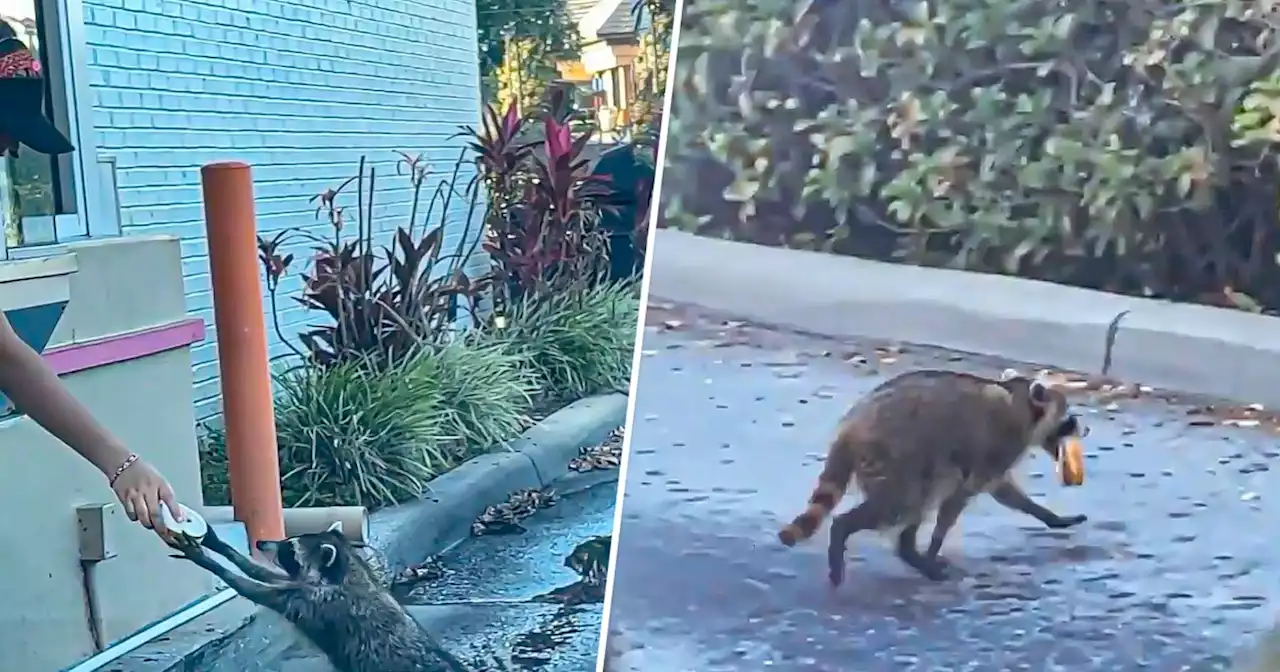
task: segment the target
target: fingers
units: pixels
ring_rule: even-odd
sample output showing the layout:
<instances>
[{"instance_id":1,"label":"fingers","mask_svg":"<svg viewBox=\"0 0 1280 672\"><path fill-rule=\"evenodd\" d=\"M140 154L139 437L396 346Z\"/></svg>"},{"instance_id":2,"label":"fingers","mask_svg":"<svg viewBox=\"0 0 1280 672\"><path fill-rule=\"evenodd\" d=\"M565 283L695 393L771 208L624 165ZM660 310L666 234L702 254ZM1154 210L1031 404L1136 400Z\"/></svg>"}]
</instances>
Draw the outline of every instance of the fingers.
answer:
<instances>
[{"instance_id":1,"label":"fingers","mask_svg":"<svg viewBox=\"0 0 1280 672\"><path fill-rule=\"evenodd\" d=\"M135 516L135 520L148 529L154 529L154 521L158 516L156 510L158 499L153 495L149 497L145 494L141 492L134 492L130 494L130 501L132 502Z\"/></svg>"},{"instance_id":2,"label":"fingers","mask_svg":"<svg viewBox=\"0 0 1280 672\"><path fill-rule=\"evenodd\" d=\"M158 489L154 492L145 492L144 497L148 517L145 521L140 514L139 522L145 527L152 529L164 539L169 538L169 532L165 523L164 516L161 515L160 510L162 499ZM176 511L176 508L170 508L171 512Z\"/></svg>"},{"instance_id":3,"label":"fingers","mask_svg":"<svg viewBox=\"0 0 1280 672\"><path fill-rule=\"evenodd\" d=\"M130 521L138 522L137 504L136 500L141 498L136 497L136 493L130 492L118 493L122 505L126 515Z\"/></svg>"},{"instance_id":4,"label":"fingers","mask_svg":"<svg viewBox=\"0 0 1280 672\"><path fill-rule=\"evenodd\" d=\"M181 522L185 522L185 515L182 509L176 500L176 496L171 487L167 482L163 482L160 487L159 492L159 500L165 504L176 521Z\"/></svg>"},{"instance_id":5,"label":"fingers","mask_svg":"<svg viewBox=\"0 0 1280 672\"><path fill-rule=\"evenodd\" d=\"M162 505L166 507L175 520L181 523L185 519L181 508L177 503L172 489L167 482L161 482L157 495L158 500L157 505ZM163 515L156 515L153 521L155 525L155 531L163 538L169 538L169 532ZM158 514L159 508L156 509Z\"/></svg>"}]
</instances>

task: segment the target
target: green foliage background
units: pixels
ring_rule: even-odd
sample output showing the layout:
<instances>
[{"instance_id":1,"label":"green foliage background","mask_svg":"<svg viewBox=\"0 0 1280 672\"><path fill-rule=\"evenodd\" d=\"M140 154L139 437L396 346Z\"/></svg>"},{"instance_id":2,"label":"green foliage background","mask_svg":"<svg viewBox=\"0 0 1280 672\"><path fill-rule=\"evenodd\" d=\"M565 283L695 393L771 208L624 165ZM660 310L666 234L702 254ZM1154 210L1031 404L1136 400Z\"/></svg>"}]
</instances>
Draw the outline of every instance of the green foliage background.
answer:
<instances>
[{"instance_id":1,"label":"green foliage background","mask_svg":"<svg viewBox=\"0 0 1280 672\"><path fill-rule=\"evenodd\" d=\"M515 0L477 0L477 37L482 85L488 97L507 96L500 99L508 103L520 88L520 95L541 94L541 87L557 76L553 64L558 60L577 58L580 39L576 26L569 18L564 0L538 0L534 2Z\"/></svg>"},{"instance_id":2,"label":"green foliage background","mask_svg":"<svg viewBox=\"0 0 1280 672\"><path fill-rule=\"evenodd\" d=\"M1280 136L1280 17L1266 1L1086 0L1070 3L1009 0L817 2L797 18L795 3L779 0L701 0L686 5L676 72L663 209L665 225L762 243L1031 276L1123 292L1252 307L1251 295L1267 307L1280 308L1277 147Z\"/></svg>"}]
</instances>

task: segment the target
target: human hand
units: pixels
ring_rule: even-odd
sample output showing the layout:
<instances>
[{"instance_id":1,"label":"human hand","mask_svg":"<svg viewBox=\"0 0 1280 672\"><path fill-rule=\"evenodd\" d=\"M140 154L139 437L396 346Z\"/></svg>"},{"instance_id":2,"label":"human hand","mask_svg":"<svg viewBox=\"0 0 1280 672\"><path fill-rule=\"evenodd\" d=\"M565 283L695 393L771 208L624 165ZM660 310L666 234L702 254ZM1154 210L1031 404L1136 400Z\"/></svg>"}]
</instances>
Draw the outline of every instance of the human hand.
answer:
<instances>
[{"instance_id":1,"label":"human hand","mask_svg":"<svg viewBox=\"0 0 1280 672\"><path fill-rule=\"evenodd\" d=\"M165 540L170 536L160 512L160 504L164 503L177 521L183 522L184 516L169 483L153 466L135 455L131 455L111 481L110 485L123 506L129 519L140 523L145 527L153 530Z\"/></svg>"}]
</instances>

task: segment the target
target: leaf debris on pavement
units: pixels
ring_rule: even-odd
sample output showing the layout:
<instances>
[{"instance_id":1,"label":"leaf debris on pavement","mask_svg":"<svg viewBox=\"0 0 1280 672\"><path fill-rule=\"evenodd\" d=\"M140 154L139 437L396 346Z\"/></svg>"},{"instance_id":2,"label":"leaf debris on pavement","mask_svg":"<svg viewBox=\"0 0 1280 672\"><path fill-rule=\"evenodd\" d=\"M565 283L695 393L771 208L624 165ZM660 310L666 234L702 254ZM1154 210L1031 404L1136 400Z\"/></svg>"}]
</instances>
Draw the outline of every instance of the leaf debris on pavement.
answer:
<instances>
[{"instance_id":1,"label":"leaf debris on pavement","mask_svg":"<svg viewBox=\"0 0 1280 672\"><path fill-rule=\"evenodd\" d=\"M591 538L577 545L570 554L565 557L564 566L579 574L580 580L570 585L559 588L538 597L533 601L562 603L569 606L587 603L603 602L608 580L608 568L611 549L612 535L603 535Z\"/></svg>"},{"instance_id":2,"label":"leaf debris on pavement","mask_svg":"<svg viewBox=\"0 0 1280 672\"><path fill-rule=\"evenodd\" d=\"M472 524L472 536L500 534L522 534L527 530L519 523L542 509L551 508L556 502L557 496L554 490L548 489L527 488L516 491L510 494L506 502L496 505L490 505Z\"/></svg>"},{"instance_id":3,"label":"leaf debris on pavement","mask_svg":"<svg viewBox=\"0 0 1280 672\"><path fill-rule=\"evenodd\" d=\"M1170 402L1179 401L1172 395L1165 392L1159 393L1148 385L1126 383L1110 378L1043 369L1036 374L1046 377L1052 384L1069 393L1075 392L1088 394L1091 402L1104 404L1103 409L1108 412L1120 411L1118 400L1139 398L1150 395L1159 396ZM1266 428L1280 434L1280 413L1267 410L1262 404L1254 403L1240 406L1228 404L1200 403L1187 410L1187 425L1193 427L1208 427L1223 426L1243 428Z\"/></svg>"},{"instance_id":4,"label":"leaf debris on pavement","mask_svg":"<svg viewBox=\"0 0 1280 672\"><path fill-rule=\"evenodd\" d=\"M442 578L445 574L444 566L436 556L430 556L421 563L407 567L394 578L393 583L397 586L427 581L434 581Z\"/></svg>"},{"instance_id":5,"label":"leaf debris on pavement","mask_svg":"<svg viewBox=\"0 0 1280 672\"><path fill-rule=\"evenodd\" d=\"M605 441L598 445L580 448L579 454L569 462L568 466L570 470L582 473L598 470L613 469L620 467L622 456L622 447L625 434L625 426L619 426L613 430Z\"/></svg>"}]
</instances>

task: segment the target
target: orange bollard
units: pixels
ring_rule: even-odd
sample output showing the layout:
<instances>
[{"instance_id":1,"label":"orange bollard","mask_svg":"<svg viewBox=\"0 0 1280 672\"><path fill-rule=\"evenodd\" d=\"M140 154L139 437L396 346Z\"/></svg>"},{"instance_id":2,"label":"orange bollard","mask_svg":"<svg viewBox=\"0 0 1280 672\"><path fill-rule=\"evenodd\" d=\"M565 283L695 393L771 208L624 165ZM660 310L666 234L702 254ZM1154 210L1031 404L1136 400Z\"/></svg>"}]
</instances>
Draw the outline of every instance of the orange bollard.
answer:
<instances>
[{"instance_id":1,"label":"orange bollard","mask_svg":"<svg viewBox=\"0 0 1280 672\"><path fill-rule=\"evenodd\" d=\"M201 170L201 177L222 392L231 497L235 519L245 524L253 553L255 541L284 539L283 507L262 292L259 270L253 189L250 166L236 162L206 164Z\"/></svg>"}]
</instances>

